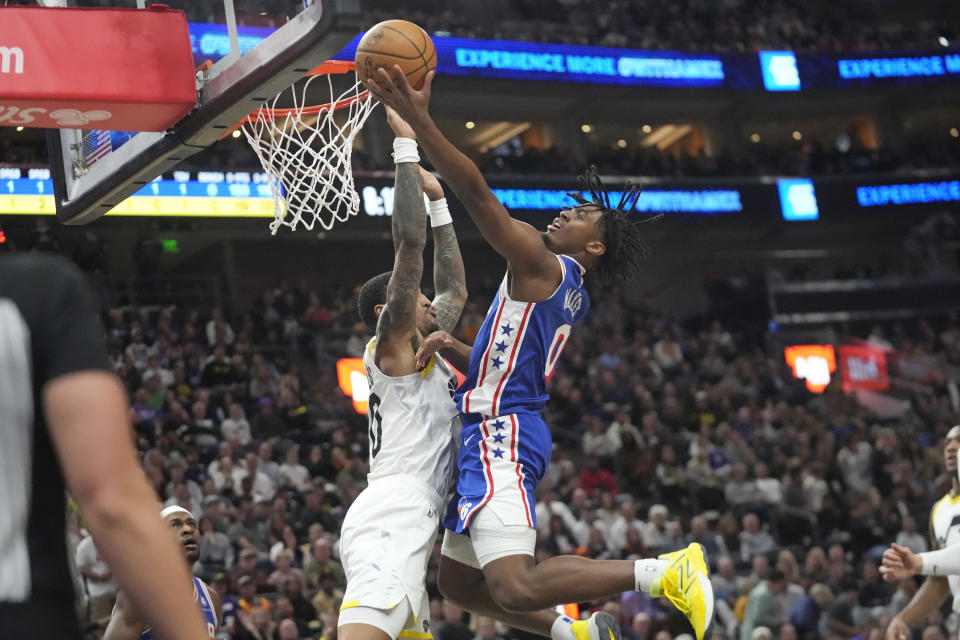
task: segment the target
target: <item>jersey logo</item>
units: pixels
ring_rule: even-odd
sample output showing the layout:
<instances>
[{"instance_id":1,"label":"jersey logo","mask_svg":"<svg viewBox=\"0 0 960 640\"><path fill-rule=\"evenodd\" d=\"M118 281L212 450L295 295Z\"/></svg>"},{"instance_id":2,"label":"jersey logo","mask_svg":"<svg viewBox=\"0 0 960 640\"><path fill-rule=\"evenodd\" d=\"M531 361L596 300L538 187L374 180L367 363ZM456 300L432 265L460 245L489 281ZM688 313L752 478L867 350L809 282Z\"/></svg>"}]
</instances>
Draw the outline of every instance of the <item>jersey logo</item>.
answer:
<instances>
[{"instance_id":1,"label":"jersey logo","mask_svg":"<svg viewBox=\"0 0 960 640\"><path fill-rule=\"evenodd\" d=\"M466 519L469 513L472 506L472 502L465 502L459 506L458 510L459 514L459 518L462 520Z\"/></svg>"},{"instance_id":2,"label":"jersey logo","mask_svg":"<svg viewBox=\"0 0 960 640\"><path fill-rule=\"evenodd\" d=\"M569 287L565 295L564 304L564 310L569 311L571 319L575 317L582 305L582 292L573 287Z\"/></svg>"}]
</instances>

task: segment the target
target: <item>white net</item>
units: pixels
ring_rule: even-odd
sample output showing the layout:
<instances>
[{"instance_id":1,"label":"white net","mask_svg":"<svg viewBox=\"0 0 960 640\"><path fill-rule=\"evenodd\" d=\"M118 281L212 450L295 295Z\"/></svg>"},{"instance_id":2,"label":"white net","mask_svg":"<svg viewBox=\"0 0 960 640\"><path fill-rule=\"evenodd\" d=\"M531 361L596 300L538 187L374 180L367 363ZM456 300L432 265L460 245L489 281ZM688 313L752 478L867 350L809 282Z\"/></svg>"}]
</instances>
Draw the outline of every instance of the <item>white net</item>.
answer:
<instances>
[{"instance_id":1,"label":"white net","mask_svg":"<svg viewBox=\"0 0 960 640\"><path fill-rule=\"evenodd\" d=\"M354 140L376 104L358 82L337 96L331 74L311 75L300 89L295 85L288 90L294 104L292 108L280 109L275 107L286 92L281 93L268 105L253 113L242 125L243 133L257 155L266 173L275 204L274 218L269 227L274 235L282 225L294 230L300 225L312 230L316 224L326 230L358 213L360 206L360 197L354 185L351 163ZM307 96L311 86L321 77L325 78L329 88L330 104L321 106L308 105Z\"/></svg>"}]
</instances>

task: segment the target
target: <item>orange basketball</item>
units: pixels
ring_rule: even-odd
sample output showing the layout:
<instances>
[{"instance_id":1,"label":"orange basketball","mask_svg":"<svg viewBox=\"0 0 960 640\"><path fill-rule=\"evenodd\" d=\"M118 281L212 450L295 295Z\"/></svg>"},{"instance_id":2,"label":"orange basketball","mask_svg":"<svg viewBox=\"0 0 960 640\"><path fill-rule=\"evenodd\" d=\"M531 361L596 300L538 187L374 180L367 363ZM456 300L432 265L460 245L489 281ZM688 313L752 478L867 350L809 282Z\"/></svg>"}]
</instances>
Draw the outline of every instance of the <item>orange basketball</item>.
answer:
<instances>
[{"instance_id":1,"label":"orange basketball","mask_svg":"<svg viewBox=\"0 0 960 640\"><path fill-rule=\"evenodd\" d=\"M375 76L376 69L383 68L391 72L394 65L398 65L402 70L409 84L417 90L421 87L427 73L436 68L436 52L433 44L426 32L414 23L403 20L388 20L376 24L367 31L358 44L355 57L357 75L364 83L370 78Z\"/></svg>"}]
</instances>

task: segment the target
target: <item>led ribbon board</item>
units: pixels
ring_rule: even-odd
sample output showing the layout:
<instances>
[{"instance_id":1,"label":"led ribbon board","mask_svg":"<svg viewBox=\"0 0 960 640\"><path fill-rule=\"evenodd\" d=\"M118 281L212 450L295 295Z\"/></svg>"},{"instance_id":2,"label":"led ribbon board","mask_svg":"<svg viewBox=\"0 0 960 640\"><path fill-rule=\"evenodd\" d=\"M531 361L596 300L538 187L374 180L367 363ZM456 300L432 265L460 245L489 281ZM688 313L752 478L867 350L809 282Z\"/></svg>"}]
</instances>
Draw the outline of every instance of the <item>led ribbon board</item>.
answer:
<instances>
[{"instance_id":1,"label":"led ribbon board","mask_svg":"<svg viewBox=\"0 0 960 640\"><path fill-rule=\"evenodd\" d=\"M908 212L940 211L945 203L960 202L960 177L949 174L937 180L906 181L902 175L897 183L864 184L860 175L822 181L801 178L657 181L645 186L637 205L643 213L685 217L704 216L720 219L740 219L759 222L778 219L801 224L868 214L901 215ZM247 171L176 171L148 183L113 209L108 215L252 218L272 218L274 206L266 174ZM500 202L519 217L532 222L538 215L543 219L574 203L566 193L580 187L574 181L522 182L493 178L491 187ZM55 214L53 190L49 169L0 167L0 214ZM356 183L361 199L359 230L393 214L393 185L390 179L357 176ZM451 201L455 218L465 214L457 200ZM615 202L620 193L610 195Z\"/></svg>"},{"instance_id":2,"label":"led ribbon board","mask_svg":"<svg viewBox=\"0 0 960 640\"><path fill-rule=\"evenodd\" d=\"M817 87L859 87L909 81L940 82L960 79L960 52L940 50L928 52L891 53L881 56L845 56L798 54L791 51L762 51L756 54L716 54L548 44L501 40L485 40L432 36L437 52L439 74L493 78L634 86L758 89L770 91L796 91ZM188 23L195 61L217 60L231 51L226 26L221 24ZM247 53L274 31L271 27L238 26L240 53ZM352 61L360 34L334 58Z\"/></svg>"},{"instance_id":3,"label":"led ribbon board","mask_svg":"<svg viewBox=\"0 0 960 640\"><path fill-rule=\"evenodd\" d=\"M513 41L498 41L432 36L438 54L438 73L446 75L474 76L496 78L646 86L693 87L739 87L759 86L759 72L752 56L703 54L679 52L545 44ZM229 41L225 25L201 23L189 23L195 61L216 60L230 52ZM272 32L271 28L239 26L238 30L241 53L247 53ZM334 58L352 61L360 34ZM745 63L749 71L750 78L744 78ZM729 74L727 68L732 63L734 68Z\"/></svg>"},{"instance_id":4,"label":"led ribbon board","mask_svg":"<svg viewBox=\"0 0 960 640\"><path fill-rule=\"evenodd\" d=\"M224 174L220 172L201 172L198 179L160 179L150 182L106 215L128 215L242 217L272 217L275 208L265 174L242 172ZM736 189L671 189L664 190L645 189L638 202L638 210L655 213L729 214L742 211L741 192ZM0 214L30 214L55 213L52 181L44 177L11 177L20 173L19 169L0 170ZM565 190L531 189L504 189L494 188L494 192L503 204L510 209L533 211L554 211L574 204ZM358 183L362 199L361 213L372 217L392 215L393 187L388 185L377 187ZM616 200L620 194L612 194L611 198Z\"/></svg>"},{"instance_id":5,"label":"led ribbon board","mask_svg":"<svg viewBox=\"0 0 960 640\"><path fill-rule=\"evenodd\" d=\"M944 180L942 181L922 181L898 184L868 185L856 187L856 195L858 204L862 207L875 207L960 202L960 180Z\"/></svg>"}]
</instances>

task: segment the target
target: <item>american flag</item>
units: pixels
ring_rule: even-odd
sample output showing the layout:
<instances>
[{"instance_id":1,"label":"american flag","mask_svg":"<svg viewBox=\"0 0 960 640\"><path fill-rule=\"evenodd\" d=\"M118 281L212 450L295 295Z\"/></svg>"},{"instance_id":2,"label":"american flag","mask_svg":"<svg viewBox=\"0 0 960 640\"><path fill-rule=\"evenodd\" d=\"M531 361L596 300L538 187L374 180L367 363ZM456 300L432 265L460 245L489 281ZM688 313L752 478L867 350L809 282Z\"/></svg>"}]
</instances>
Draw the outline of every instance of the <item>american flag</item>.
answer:
<instances>
[{"instance_id":1,"label":"american flag","mask_svg":"<svg viewBox=\"0 0 960 640\"><path fill-rule=\"evenodd\" d=\"M107 154L112 151L112 147L110 133L108 130L92 130L85 134L83 140L83 155L86 168L90 167Z\"/></svg>"}]
</instances>

